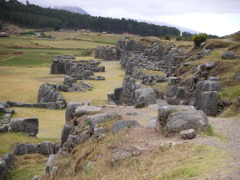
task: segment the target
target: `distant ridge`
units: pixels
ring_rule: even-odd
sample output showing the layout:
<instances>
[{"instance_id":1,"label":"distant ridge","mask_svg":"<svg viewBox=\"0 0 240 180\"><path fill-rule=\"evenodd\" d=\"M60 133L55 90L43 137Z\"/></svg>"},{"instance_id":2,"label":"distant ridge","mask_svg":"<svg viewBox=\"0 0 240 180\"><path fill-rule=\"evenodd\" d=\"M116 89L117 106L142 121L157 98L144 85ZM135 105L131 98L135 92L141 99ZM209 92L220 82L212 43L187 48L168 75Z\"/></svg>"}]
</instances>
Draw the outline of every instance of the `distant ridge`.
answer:
<instances>
[{"instance_id":1,"label":"distant ridge","mask_svg":"<svg viewBox=\"0 0 240 180\"><path fill-rule=\"evenodd\" d=\"M75 13L81 14L85 14L89 15L90 14L81 8L72 6L55 6L52 8L60 10L64 10Z\"/></svg>"},{"instance_id":2,"label":"distant ridge","mask_svg":"<svg viewBox=\"0 0 240 180\"><path fill-rule=\"evenodd\" d=\"M195 30L189 29L184 27L171 24L163 22L157 21L142 20L136 20L139 22L144 22L157 25L163 26L174 27L178 29L183 32L187 32L193 34L198 34L199 32Z\"/></svg>"}]
</instances>

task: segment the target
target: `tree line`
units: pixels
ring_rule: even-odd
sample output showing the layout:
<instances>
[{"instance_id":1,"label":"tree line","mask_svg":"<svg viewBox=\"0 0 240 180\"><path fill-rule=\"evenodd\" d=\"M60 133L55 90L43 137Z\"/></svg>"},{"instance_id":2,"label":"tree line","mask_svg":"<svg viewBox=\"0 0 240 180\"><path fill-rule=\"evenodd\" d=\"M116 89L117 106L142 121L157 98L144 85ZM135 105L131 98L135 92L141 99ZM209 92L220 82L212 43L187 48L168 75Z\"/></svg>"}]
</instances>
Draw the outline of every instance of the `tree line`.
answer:
<instances>
[{"instance_id":1,"label":"tree line","mask_svg":"<svg viewBox=\"0 0 240 180\"><path fill-rule=\"evenodd\" d=\"M56 30L63 29L89 29L96 32L101 32L105 31L109 33L129 33L144 36L163 36L167 34L172 36L176 36L180 34L180 31L176 28L172 27L162 26L140 22L135 21L137 20L127 19L123 18L121 19L106 17L99 17L69 12L64 10L60 10L49 8L45 8L32 4L30 4L27 0L26 4L21 3L16 0L10 0L8 1L4 0L0 0L0 19L3 21L15 24L26 27L37 28L52 28Z\"/></svg>"}]
</instances>

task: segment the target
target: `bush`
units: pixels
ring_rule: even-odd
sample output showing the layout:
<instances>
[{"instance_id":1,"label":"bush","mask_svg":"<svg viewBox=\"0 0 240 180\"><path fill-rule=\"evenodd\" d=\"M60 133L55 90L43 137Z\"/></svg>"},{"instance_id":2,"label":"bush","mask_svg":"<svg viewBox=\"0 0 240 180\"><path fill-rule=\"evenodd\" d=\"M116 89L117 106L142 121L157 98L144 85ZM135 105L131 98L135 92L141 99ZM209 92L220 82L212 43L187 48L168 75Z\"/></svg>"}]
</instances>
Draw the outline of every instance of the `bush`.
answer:
<instances>
[{"instance_id":1,"label":"bush","mask_svg":"<svg viewBox=\"0 0 240 180\"><path fill-rule=\"evenodd\" d=\"M182 39L182 37L181 36L177 36L176 39L176 41L181 41Z\"/></svg>"},{"instance_id":2,"label":"bush","mask_svg":"<svg viewBox=\"0 0 240 180\"><path fill-rule=\"evenodd\" d=\"M169 35L165 35L164 38L166 40L171 40L171 36Z\"/></svg>"},{"instance_id":3,"label":"bush","mask_svg":"<svg viewBox=\"0 0 240 180\"><path fill-rule=\"evenodd\" d=\"M207 37L207 35L205 34L198 34L194 36L193 35L192 39L194 42L195 46L200 46L201 44L202 43L206 41Z\"/></svg>"}]
</instances>

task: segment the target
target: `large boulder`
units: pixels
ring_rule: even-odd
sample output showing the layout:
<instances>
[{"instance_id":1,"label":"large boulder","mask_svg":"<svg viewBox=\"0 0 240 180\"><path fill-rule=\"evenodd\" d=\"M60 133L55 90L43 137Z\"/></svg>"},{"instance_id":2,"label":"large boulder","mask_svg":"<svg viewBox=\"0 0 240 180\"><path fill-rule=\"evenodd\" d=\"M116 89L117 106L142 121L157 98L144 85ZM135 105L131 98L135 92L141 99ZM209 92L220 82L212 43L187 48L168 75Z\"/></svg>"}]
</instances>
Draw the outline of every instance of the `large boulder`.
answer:
<instances>
[{"instance_id":1,"label":"large boulder","mask_svg":"<svg viewBox=\"0 0 240 180\"><path fill-rule=\"evenodd\" d=\"M119 121L114 124L112 128L112 133L117 134L115 133L119 133L125 131L123 130L127 128L131 128L134 127L132 128L138 127L140 126L138 122L134 120L126 120L122 121Z\"/></svg>"},{"instance_id":2,"label":"large boulder","mask_svg":"<svg viewBox=\"0 0 240 180\"><path fill-rule=\"evenodd\" d=\"M69 135L73 129L73 127L66 124L65 124L62 130L61 139L61 148L63 145L67 140Z\"/></svg>"},{"instance_id":3,"label":"large boulder","mask_svg":"<svg viewBox=\"0 0 240 180\"><path fill-rule=\"evenodd\" d=\"M151 104L156 104L156 95L155 91L151 88L139 88L141 89L137 89L135 92L136 105L135 106L136 108L140 108L145 107Z\"/></svg>"},{"instance_id":4,"label":"large boulder","mask_svg":"<svg viewBox=\"0 0 240 180\"><path fill-rule=\"evenodd\" d=\"M195 101L194 106L199 110L203 110L207 115L211 116L215 116L217 115L217 111L218 95L217 97L218 91L222 90L221 89L221 85L219 81L205 80L207 81L202 81L197 83L195 95Z\"/></svg>"},{"instance_id":5,"label":"large boulder","mask_svg":"<svg viewBox=\"0 0 240 180\"><path fill-rule=\"evenodd\" d=\"M12 118L10 124L10 131L15 132L22 132L29 133L31 135L36 136L37 132L38 134L39 125L38 118Z\"/></svg>"},{"instance_id":6,"label":"large boulder","mask_svg":"<svg viewBox=\"0 0 240 180\"><path fill-rule=\"evenodd\" d=\"M66 121L70 121L73 117L73 114L76 108L83 106L85 104L78 102L69 102L67 105L66 109L65 118Z\"/></svg>"},{"instance_id":7,"label":"large boulder","mask_svg":"<svg viewBox=\"0 0 240 180\"><path fill-rule=\"evenodd\" d=\"M164 135L167 136L174 133L178 133L184 130L193 129L197 131L200 130L205 130L208 126L208 119L206 115L203 111L199 110L195 110L197 111L187 111L175 112L169 115L167 122L163 130L164 131Z\"/></svg>"},{"instance_id":8,"label":"large boulder","mask_svg":"<svg viewBox=\"0 0 240 180\"><path fill-rule=\"evenodd\" d=\"M192 111L197 110L192 106L177 105L173 105L171 106L163 106L158 108L158 114L157 127L156 125L157 130L159 130L165 127L167 122L167 120L170 115L171 114L175 112L188 111Z\"/></svg>"},{"instance_id":9,"label":"large boulder","mask_svg":"<svg viewBox=\"0 0 240 180\"><path fill-rule=\"evenodd\" d=\"M55 102L64 102L65 104L65 100L61 93L58 91L56 89L53 85L47 83L42 85L41 85L39 89L38 96L38 103L42 103Z\"/></svg>"}]
</instances>

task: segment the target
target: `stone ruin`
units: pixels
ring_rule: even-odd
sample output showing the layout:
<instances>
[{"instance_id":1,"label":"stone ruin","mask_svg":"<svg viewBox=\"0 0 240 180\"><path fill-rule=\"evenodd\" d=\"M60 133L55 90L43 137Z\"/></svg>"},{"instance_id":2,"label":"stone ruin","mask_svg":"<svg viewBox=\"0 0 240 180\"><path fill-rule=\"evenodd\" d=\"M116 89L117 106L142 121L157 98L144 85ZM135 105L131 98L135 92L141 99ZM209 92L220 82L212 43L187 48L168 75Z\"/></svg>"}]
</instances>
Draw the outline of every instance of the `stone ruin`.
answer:
<instances>
[{"instance_id":1,"label":"stone ruin","mask_svg":"<svg viewBox=\"0 0 240 180\"><path fill-rule=\"evenodd\" d=\"M108 96L108 101L114 103L118 105L123 105L134 106L137 108L142 108L147 106L151 104L156 104L156 95L155 91L151 88L150 87L146 88L141 87L141 84L135 81L135 79L129 76L126 76L123 82L123 87L116 88L114 91L114 93L109 93Z\"/></svg>"},{"instance_id":2,"label":"stone ruin","mask_svg":"<svg viewBox=\"0 0 240 180\"><path fill-rule=\"evenodd\" d=\"M120 58L121 53L119 48L118 47L110 46L97 46L95 49L95 58L98 59L103 59L107 61L119 60Z\"/></svg>"},{"instance_id":3,"label":"stone ruin","mask_svg":"<svg viewBox=\"0 0 240 180\"><path fill-rule=\"evenodd\" d=\"M82 77L90 76L94 75L94 72L105 72L105 67L103 66L98 66L100 65L100 61L89 60L85 60L77 61L66 59L62 56L59 55L52 59L52 63L51 67L50 74L65 74L71 76L75 75L76 76Z\"/></svg>"}]
</instances>

